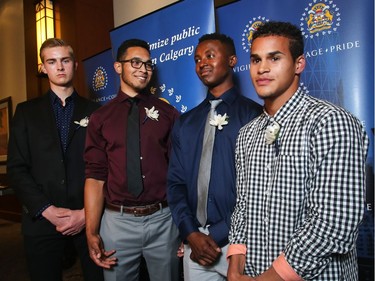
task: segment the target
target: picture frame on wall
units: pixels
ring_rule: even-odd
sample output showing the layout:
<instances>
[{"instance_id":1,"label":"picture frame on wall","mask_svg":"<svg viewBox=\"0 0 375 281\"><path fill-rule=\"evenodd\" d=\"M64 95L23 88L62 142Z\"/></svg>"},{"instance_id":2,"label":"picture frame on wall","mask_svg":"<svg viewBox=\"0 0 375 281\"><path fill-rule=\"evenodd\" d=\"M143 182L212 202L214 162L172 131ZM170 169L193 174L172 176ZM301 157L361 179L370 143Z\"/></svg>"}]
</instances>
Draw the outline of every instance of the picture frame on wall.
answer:
<instances>
[{"instance_id":1,"label":"picture frame on wall","mask_svg":"<svg viewBox=\"0 0 375 281\"><path fill-rule=\"evenodd\" d=\"M12 115L12 102L11 97L6 97L8 98L1 99L0 102L0 164L2 164L6 163L7 159L7 153L9 137L9 130L10 122Z\"/></svg>"}]
</instances>

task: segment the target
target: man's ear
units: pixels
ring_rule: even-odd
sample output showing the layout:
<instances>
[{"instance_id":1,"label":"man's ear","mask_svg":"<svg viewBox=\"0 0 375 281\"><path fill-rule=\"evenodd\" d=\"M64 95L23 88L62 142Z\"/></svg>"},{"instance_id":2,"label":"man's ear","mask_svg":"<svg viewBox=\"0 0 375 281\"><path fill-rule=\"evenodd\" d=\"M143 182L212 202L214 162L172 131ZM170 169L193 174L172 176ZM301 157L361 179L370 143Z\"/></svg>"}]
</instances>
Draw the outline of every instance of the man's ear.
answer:
<instances>
[{"instance_id":1,"label":"man's ear","mask_svg":"<svg viewBox=\"0 0 375 281\"><path fill-rule=\"evenodd\" d=\"M237 63L237 56L233 55L229 57L229 65L232 69Z\"/></svg>"},{"instance_id":2,"label":"man's ear","mask_svg":"<svg viewBox=\"0 0 375 281\"><path fill-rule=\"evenodd\" d=\"M114 62L114 70L115 70L117 74L121 74L122 72L122 67L120 62Z\"/></svg>"},{"instance_id":3,"label":"man's ear","mask_svg":"<svg viewBox=\"0 0 375 281\"><path fill-rule=\"evenodd\" d=\"M304 55L299 56L296 60L295 67L295 73L297 74L301 74L303 71L306 65L306 61Z\"/></svg>"},{"instance_id":4,"label":"man's ear","mask_svg":"<svg viewBox=\"0 0 375 281\"><path fill-rule=\"evenodd\" d=\"M42 73L47 74L47 72L44 66L44 63L42 63L41 68L41 72L44 72Z\"/></svg>"}]
</instances>

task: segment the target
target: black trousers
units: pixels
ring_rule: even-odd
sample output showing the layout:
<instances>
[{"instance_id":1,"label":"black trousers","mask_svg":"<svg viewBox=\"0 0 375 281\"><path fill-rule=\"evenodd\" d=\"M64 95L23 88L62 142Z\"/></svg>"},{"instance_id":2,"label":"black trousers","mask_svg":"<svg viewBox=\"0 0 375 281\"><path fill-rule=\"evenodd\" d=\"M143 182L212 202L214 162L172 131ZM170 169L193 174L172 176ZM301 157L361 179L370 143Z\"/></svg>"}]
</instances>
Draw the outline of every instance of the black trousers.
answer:
<instances>
[{"instance_id":1,"label":"black trousers","mask_svg":"<svg viewBox=\"0 0 375 281\"><path fill-rule=\"evenodd\" d=\"M44 236L24 236L24 245L26 254L26 258L30 275L31 281L62 281L63 264L64 250L68 243L73 243L80 260L85 281L104 281L102 269L93 262L89 256L85 231L82 231L81 233L74 236L64 236L59 234Z\"/></svg>"}]
</instances>

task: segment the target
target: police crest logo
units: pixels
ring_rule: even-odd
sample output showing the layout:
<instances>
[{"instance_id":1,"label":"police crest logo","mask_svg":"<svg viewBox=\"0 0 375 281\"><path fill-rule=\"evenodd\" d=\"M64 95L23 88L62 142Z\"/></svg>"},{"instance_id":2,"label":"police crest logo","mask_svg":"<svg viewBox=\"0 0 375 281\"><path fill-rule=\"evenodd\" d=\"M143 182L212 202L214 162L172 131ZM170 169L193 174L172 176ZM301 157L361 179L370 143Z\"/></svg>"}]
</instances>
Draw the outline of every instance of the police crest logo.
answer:
<instances>
[{"instance_id":1,"label":"police crest logo","mask_svg":"<svg viewBox=\"0 0 375 281\"><path fill-rule=\"evenodd\" d=\"M265 22L266 22L270 21L264 17L260 16L256 17L258 18L254 18L247 23L244 30L242 34L242 41L241 46L242 44L242 48L247 54L250 50L252 38L253 33L258 29L260 25L261 25Z\"/></svg>"},{"instance_id":2,"label":"police crest logo","mask_svg":"<svg viewBox=\"0 0 375 281\"><path fill-rule=\"evenodd\" d=\"M108 77L107 73L104 68L105 67L100 66L96 68L96 69L93 76L92 83L93 90L96 91L102 90L106 88L108 83Z\"/></svg>"},{"instance_id":3,"label":"police crest logo","mask_svg":"<svg viewBox=\"0 0 375 281\"><path fill-rule=\"evenodd\" d=\"M301 22L301 29L302 33L306 38L321 35L330 34L337 31L337 27L339 27L341 19L339 9L336 4L333 3L333 1L325 1L314 1L308 5L305 9L305 11L302 15Z\"/></svg>"}]
</instances>

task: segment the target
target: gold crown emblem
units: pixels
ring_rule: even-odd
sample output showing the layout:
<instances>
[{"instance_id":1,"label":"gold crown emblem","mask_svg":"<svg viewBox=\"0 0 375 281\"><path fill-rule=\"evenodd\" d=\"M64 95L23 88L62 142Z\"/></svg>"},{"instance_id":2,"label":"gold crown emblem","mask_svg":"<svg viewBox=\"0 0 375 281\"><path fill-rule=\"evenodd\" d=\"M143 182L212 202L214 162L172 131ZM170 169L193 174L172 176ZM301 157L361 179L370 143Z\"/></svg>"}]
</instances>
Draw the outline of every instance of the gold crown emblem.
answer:
<instances>
[{"instance_id":1,"label":"gold crown emblem","mask_svg":"<svg viewBox=\"0 0 375 281\"><path fill-rule=\"evenodd\" d=\"M94 91L102 90L105 89L108 83L108 76L105 70L102 66L99 66L95 71L93 78L92 84Z\"/></svg>"},{"instance_id":2,"label":"gold crown emblem","mask_svg":"<svg viewBox=\"0 0 375 281\"><path fill-rule=\"evenodd\" d=\"M334 16L332 12L330 10L330 6L329 6L324 3L316 3L308 12L308 16L306 19L307 26L310 33L313 33L324 30L331 29L333 21Z\"/></svg>"}]
</instances>

